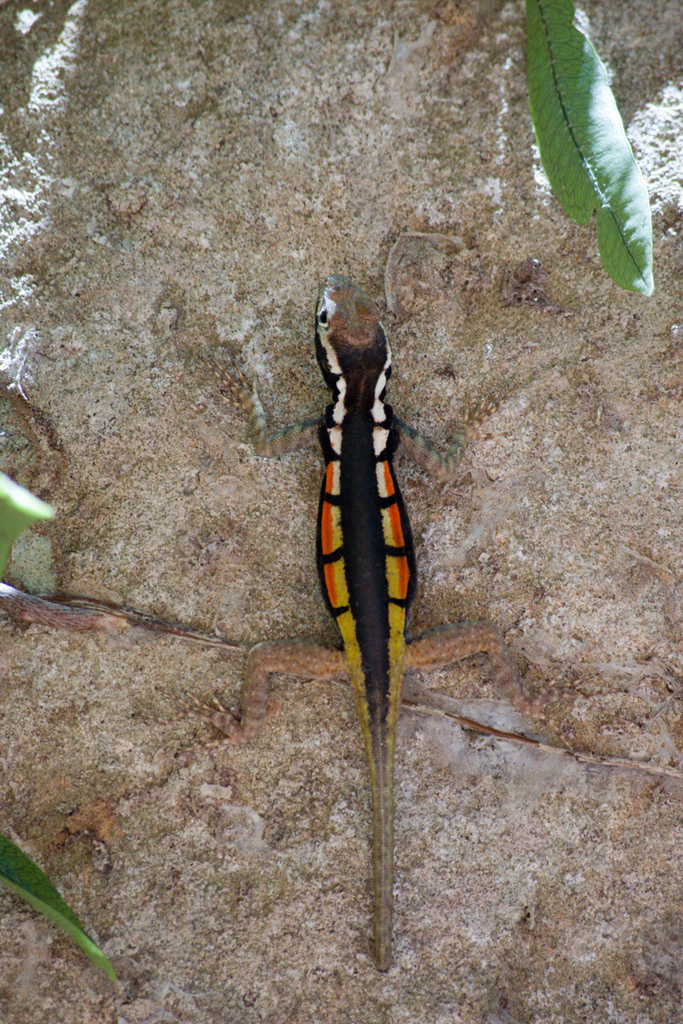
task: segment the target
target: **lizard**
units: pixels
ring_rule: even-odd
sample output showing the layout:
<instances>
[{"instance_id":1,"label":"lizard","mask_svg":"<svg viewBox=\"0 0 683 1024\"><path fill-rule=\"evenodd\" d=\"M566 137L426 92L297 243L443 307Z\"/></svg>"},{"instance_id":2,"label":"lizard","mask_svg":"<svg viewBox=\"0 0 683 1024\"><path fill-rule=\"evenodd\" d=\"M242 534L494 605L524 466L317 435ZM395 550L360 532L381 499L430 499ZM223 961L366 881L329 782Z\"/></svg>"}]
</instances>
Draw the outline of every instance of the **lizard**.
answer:
<instances>
[{"instance_id":1,"label":"lizard","mask_svg":"<svg viewBox=\"0 0 683 1024\"><path fill-rule=\"evenodd\" d=\"M320 680L347 674L354 690L369 769L372 800L374 881L374 960L379 971L387 971L391 964L393 895L393 785L396 736L404 672L442 667L475 653L487 653L495 681L518 708L523 702L519 672L496 625L487 621L448 624L410 638L405 628L416 589L416 562L410 524L392 462L399 450L443 483L453 480L466 448L468 424L484 418L507 392L480 404L455 431L446 455L397 417L384 397L392 368L392 353L376 302L346 276L333 273L320 291L315 317L315 349L322 376L332 395L324 415L270 433L257 388L237 385L240 402L248 414L251 438L256 455L273 458L319 442L325 463L317 520L316 559L323 598L341 633L342 651L303 641L267 641L256 645L249 653L239 716L221 705L184 705L217 727L228 741L245 742L254 739L265 717L270 673L279 672Z\"/></svg>"},{"instance_id":2,"label":"lizard","mask_svg":"<svg viewBox=\"0 0 683 1024\"><path fill-rule=\"evenodd\" d=\"M319 442L325 463L318 513L316 557L323 598L341 633L341 650L303 641L265 641L253 646L248 654L240 713L234 713L216 700L212 706L179 702L222 732L221 742L248 742L257 735L266 713L269 677L275 671L319 680L348 676L354 690L369 769L372 802L374 883L374 961L380 972L391 966L393 898L393 788L396 736L404 673L443 667L476 653L487 653L495 682L517 709L526 708L519 672L496 625L486 620L444 625L411 637L407 632L408 615L416 592L416 562L410 524L392 462L402 452L443 484L453 480L466 448L468 426L485 418L509 392L502 390L473 409L455 432L445 455L395 415L385 399L393 358L377 303L346 276L333 273L320 291L315 317L315 351L321 371L332 398L323 415L270 433L256 386L236 385L240 401L248 414L251 439L257 456L276 457ZM237 650L240 645L135 611L86 600L38 598L0 583L0 608L18 620L71 629L104 629L112 633L137 628L176 635Z\"/></svg>"}]
</instances>

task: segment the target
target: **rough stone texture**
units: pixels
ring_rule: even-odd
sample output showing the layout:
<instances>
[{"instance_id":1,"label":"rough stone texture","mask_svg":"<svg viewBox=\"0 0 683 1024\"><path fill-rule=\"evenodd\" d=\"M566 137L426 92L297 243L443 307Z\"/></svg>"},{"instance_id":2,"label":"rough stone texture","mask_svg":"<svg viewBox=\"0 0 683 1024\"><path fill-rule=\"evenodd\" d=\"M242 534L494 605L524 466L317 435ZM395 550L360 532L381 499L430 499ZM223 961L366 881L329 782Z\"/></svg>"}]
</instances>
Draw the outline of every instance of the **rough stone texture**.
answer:
<instances>
[{"instance_id":1,"label":"rough stone texture","mask_svg":"<svg viewBox=\"0 0 683 1024\"><path fill-rule=\"evenodd\" d=\"M256 745L182 753L213 735L194 719L164 724L177 710L161 691L237 695L243 662L170 639L117 648L106 638L0 624L1 829L41 863L112 959L122 979L117 990L59 933L8 892L0 894L0 1015L7 1024L50 1022L484 1022L666 1022L683 1020L683 783L681 516L683 370L681 170L683 31L679 0L588 3L593 39L615 75L613 88L653 187L656 293L650 301L618 290L600 268L594 226L574 227L536 182L524 76L522 3L238 1L48 2L0 5L2 369L17 386L1 399L2 468L55 505L59 516L36 532L51 542L51 561L24 549L8 577L17 584L54 575L61 590L118 601L250 643L267 637L335 638L317 590L312 555L321 460L313 450L272 464L252 457L242 416L221 397L201 354L232 355L257 379L273 424L319 413L326 399L312 351L312 307L319 282L332 270L348 272L385 302L396 363L390 396L400 415L444 446L463 402L510 378L519 386L479 433L456 484L441 491L409 464L401 467L422 573L414 627L485 615L499 621L552 730L573 749L635 762L633 768L580 764L556 754L466 733L450 719L405 713L398 752L395 963L386 977L372 966L368 788L355 712L345 688L275 678L270 717ZM453 698L494 698L484 659L432 680Z\"/></svg>"}]
</instances>

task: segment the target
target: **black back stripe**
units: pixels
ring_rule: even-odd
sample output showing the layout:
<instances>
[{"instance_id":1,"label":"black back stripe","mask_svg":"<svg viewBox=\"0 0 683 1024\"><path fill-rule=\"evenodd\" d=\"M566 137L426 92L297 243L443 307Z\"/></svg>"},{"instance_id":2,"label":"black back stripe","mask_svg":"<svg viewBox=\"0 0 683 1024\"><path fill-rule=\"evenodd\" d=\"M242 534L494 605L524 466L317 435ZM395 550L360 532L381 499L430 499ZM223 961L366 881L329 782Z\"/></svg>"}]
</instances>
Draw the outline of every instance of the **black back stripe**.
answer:
<instances>
[{"instance_id":1,"label":"black back stripe","mask_svg":"<svg viewBox=\"0 0 683 1024\"><path fill-rule=\"evenodd\" d=\"M338 607L331 607L332 614L335 618L339 617L349 611L349 604Z\"/></svg>"},{"instance_id":2,"label":"black back stripe","mask_svg":"<svg viewBox=\"0 0 683 1024\"><path fill-rule=\"evenodd\" d=\"M407 557L407 549L405 545L399 546L385 545L384 548L385 552L388 556L401 557Z\"/></svg>"}]
</instances>

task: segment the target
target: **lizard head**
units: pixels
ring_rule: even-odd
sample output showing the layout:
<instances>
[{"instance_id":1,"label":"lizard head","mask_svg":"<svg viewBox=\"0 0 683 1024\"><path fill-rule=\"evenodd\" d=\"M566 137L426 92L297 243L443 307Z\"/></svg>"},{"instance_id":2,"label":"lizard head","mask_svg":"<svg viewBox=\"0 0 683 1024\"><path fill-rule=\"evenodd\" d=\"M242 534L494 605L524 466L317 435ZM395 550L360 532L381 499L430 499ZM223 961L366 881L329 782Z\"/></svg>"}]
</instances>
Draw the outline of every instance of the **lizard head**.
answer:
<instances>
[{"instance_id":1,"label":"lizard head","mask_svg":"<svg viewBox=\"0 0 683 1024\"><path fill-rule=\"evenodd\" d=\"M391 350L381 322L379 309L376 302L346 276L336 274L329 277L321 290L316 311L316 353L323 377L337 400L341 399L345 408L371 408L377 399L383 401L387 381L391 372Z\"/></svg>"}]
</instances>

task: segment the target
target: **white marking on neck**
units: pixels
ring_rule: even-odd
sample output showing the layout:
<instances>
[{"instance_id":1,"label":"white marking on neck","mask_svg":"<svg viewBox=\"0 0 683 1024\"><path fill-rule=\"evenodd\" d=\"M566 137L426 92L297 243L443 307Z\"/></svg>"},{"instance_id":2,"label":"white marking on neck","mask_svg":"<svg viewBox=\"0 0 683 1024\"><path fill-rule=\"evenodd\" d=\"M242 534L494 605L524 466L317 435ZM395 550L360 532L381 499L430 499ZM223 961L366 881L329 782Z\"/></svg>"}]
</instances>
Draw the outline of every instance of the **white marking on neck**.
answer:
<instances>
[{"instance_id":1,"label":"white marking on neck","mask_svg":"<svg viewBox=\"0 0 683 1024\"><path fill-rule=\"evenodd\" d=\"M345 401L346 399L347 385L337 356L327 337L322 334L319 329L319 337L326 356L328 365L331 373L335 379L335 390L336 398L333 410L333 419L336 424L340 425L343 421L346 411ZM336 310L335 304L330 302L329 306ZM326 306L329 314L329 308L326 302Z\"/></svg>"},{"instance_id":2,"label":"white marking on neck","mask_svg":"<svg viewBox=\"0 0 683 1024\"><path fill-rule=\"evenodd\" d=\"M375 397L371 412L374 422L379 425L385 424L386 420L385 404L380 397L387 387L388 377L388 372L391 366L391 349L387 341L387 355L384 366L377 379L375 387Z\"/></svg>"},{"instance_id":3,"label":"white marking on neck","mask_svg":"<svg viewBox=\"0 0 683 1024\"><path fill-rule=\"evenodd\" d=\"M341 426L334 426L328 430L328 435L331 446L333 450L338 456L341 455L342 439L342 431Z\"/></svg>"},{"instance_id":4,"label":"white marking on neck","mask_svg":"<svg viewBox=\"0 0 683 1024\"><path fill-rule=\"evenodd\" d=\"M378 426L373 427L373 449L375 457L378 458L382 455L387 445L389 437L389 430L384 427Z\"/></svg>"},{"instance_id":5,"label":"white marking on neck","mask_svg":"<svg viewBox=\"0 0 683 1024\"><path fill-rule=\"evenodd\" d=\"M371 414L375 424L379 426L383 424L386 420L385 403L376 397L371 410Z\"/></svg>"},{"instance_id":6,"label":"white marking on neck","mask_svg":"<svg viewBox=\"0 0 683 1024\"><path fill-rule=\"evenodd\" d=\"M319 330L319 337L324 350L331 373L337 376L343 376L340 364L334 348L330 343L327 331L323 331Z\"/></svg>"},{"instance_id":7,"label":"white marking on neck","mask_svg":"<svg viewBox=\"0 0 683 1024\"><path fill-rule=\"evenodd\" d=\"M346 382L342 374L335 381L337 389L337 398L333 410L333 421L340 426L344 419L346 411L345 401L346 395Z\"/></svg>"}]
</instances>

